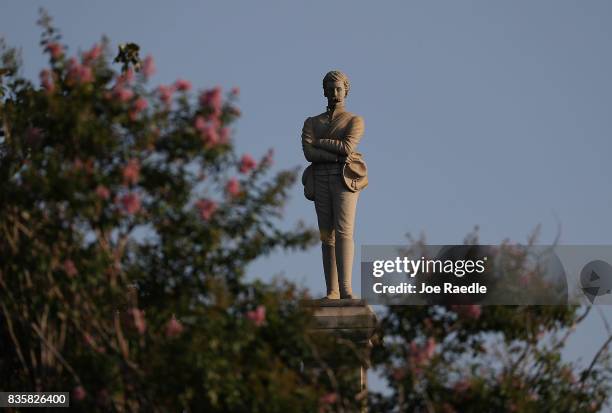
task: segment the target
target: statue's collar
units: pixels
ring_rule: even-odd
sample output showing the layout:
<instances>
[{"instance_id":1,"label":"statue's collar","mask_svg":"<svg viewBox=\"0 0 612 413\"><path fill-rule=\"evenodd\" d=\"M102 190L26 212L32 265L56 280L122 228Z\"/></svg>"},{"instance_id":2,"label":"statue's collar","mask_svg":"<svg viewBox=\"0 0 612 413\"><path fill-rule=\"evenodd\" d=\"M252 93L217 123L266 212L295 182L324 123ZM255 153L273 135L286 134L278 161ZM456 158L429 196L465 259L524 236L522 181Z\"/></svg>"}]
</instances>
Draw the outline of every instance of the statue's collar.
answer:
<instances>
[{"instance_id":1,"label":"statue's collar","mask_svg":"<svg viewBox=\"0 0 612 413\"><path fill-rule=\"evenodd\" d=\"M345 112L345 110L344 105L336 105L332 110L332 108L328 106L326 112L329 118L332 119Z\"/></svg>"}]
</instances>

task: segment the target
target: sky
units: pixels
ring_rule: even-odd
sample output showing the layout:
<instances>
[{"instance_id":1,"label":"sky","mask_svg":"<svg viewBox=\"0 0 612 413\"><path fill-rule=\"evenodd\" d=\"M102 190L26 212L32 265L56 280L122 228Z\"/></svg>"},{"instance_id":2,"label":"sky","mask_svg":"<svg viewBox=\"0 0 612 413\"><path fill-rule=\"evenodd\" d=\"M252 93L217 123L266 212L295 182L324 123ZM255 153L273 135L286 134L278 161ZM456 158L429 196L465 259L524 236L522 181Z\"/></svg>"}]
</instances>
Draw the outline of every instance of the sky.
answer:
<instances>
[{"instance_id":1,"label":"sky","mask_svg":"<svg viewBox=\"0 0 612 413\"><path fill-rule=\"evenodd\" d=\"M612 192L609 179L612 175L612 81L612 2L596 0L585 2L555 0L499 2L477 1L267 1L108 1L100 2L3 0L0 4L0 33L9 45L21 47L26 76L35 79L47 60L39 48L38 7L46 7L73 53L90 48L105 33L113 46L128 41L139 43L142 53L154 56L157 69L152 84L170 83L179 78L189 79L197 88L240 87L239 106L243 113L234 130L238 151L260 156L273 147L277 170L307 166L301 150L300 134L304 119L326 110L321 81L327 70L343 70L352 81L346 109L365 117L366 132L359 147L368 164L370 185L359 196L355 236L357 270L361 245L407 243L406 234L424 234L429 244L457 244L478 224L481 243L496 244L507 238L520 243L540 224L539 244L552 243L559 234L559 244L612 245ZM324 281L319 247L303 252L280 252L256 261L249 269L249 277L266 279L278 273L311 289L315 296L324 294ZM570 340L564 357L587 363L607 336L598 311L594 311ZM315 206L304 198L299 183L292 189L283 224L289 228L300 220L316 228ZM598 308L612 320L612 306ZM355 271L353 284L359 293L359 274Z\"/></svg>"}]
</instances>

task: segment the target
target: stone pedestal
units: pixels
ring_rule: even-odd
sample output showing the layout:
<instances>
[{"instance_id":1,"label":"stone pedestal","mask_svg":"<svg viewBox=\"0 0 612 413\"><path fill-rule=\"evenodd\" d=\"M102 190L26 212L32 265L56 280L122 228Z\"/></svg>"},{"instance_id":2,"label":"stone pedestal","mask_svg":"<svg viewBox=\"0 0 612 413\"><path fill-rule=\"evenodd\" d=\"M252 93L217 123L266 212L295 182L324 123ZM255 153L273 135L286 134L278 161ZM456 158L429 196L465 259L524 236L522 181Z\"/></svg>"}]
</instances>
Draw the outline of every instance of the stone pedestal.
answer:
<instances>
[{"instance_id":1,"label":"stone pedestal","mask_svg":"<svg viewBox=\"0 0 612 413\"><path fill-rule=\"evenodd\" d=\"M375 332L377 324L377 317L369 305L363 299L339 299L335 300L311 300L303 303L307 306L312 308L315 322L311 332L316 333L334 334L351 341L356 347L360 353L360 358L362 362L355 365L356 375L356 395L362 402L361 413L367 412L367 370L370 365L370 351L377 338Z\"/></svg>"}]
</instances>

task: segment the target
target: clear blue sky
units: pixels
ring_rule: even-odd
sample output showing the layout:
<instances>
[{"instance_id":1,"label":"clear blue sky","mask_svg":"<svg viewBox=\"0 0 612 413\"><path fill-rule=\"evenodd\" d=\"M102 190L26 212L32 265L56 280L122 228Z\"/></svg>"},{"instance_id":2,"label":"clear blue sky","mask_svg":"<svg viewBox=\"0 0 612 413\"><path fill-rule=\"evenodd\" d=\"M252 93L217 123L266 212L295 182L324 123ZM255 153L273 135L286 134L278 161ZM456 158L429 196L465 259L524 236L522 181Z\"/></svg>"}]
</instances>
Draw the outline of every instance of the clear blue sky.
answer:
<instances>
[{"instance_id":1,"label":"clear blue sky","mask_svg":"<svg viewBox=\"0 0 612 413\"><path fill-rule=\"evenodd\" d=\"M156 58L157 73L153 83L169 83L182 76L198 87L240 87L243 116L235 128L239 151L262 155L273 146L278 169L305 165L300 144L300 131L304 118L324 111L321 80L328 69L345 70L353 83L346 108L365 117L366 133L359 148L365 155L370 171L370 186L361 194L357 215L356 246L404 243L406 233L425 233L430 244L461 243L465 234L479 224L482 243L497 243L507 237L522 243L537 224L542 224L541 244L552 242L561 223L561 244L612 244L612 161L612 2L596 0L585 2L556 0L499 2L477 1L307 1L108 1L101 2L4 0L0 5L0 32L10 45L22 47L26 75L34 79L45 62L38 45L40 31L35 24L38 6L46 6L73 52L88 48L105 33L115 45L132 40ZM324 290L319 247L303 253L279 253L253 264L249 276L265 278L280 272L320 293ZM596 314L581 327L566 351L567 359L590 359L607 333ZM315 227L314 206L303 198L301 186L295 186L286 211L287 224L302 220ZM612 307L601 307L612 319Z\"/></svg>"}]
</instances>

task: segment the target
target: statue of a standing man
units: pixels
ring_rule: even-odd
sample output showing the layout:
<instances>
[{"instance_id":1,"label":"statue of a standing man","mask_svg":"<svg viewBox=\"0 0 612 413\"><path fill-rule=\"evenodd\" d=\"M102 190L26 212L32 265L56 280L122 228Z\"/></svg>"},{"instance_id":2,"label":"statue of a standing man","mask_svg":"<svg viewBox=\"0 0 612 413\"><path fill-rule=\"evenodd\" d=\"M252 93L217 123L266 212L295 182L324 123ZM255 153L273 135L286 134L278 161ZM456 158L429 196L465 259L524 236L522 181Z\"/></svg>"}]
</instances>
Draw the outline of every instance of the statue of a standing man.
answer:
<instances>
[{"instance_id":1,"label":"statue of a standing man","mask_svg":"<svg viewBox=\"0 0 612 413\"><path fill-rule=\"evenodd\" d=\"M351 86L346 75L339 71L331 71L323 78L323 90L328 103L326 112L306 119L302 132L302 145L305 158L312 163L314 174L314 199L322 248L323 266L327 290L326 299L354 299L351 282L354 252L354 242L353 238L356 207L359 195L359 190L354 180L351 188L343 175L343 166L360 154L355 152L358 144L364 132L364 123L362 118L345 110L344 102Z\"/></svg>"}]
</instances>

